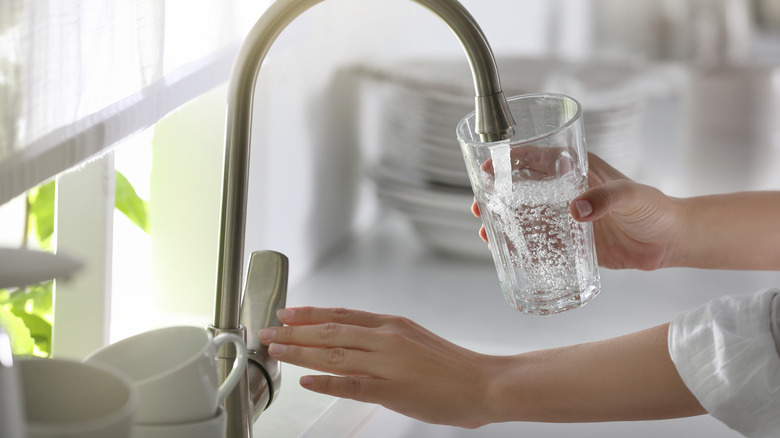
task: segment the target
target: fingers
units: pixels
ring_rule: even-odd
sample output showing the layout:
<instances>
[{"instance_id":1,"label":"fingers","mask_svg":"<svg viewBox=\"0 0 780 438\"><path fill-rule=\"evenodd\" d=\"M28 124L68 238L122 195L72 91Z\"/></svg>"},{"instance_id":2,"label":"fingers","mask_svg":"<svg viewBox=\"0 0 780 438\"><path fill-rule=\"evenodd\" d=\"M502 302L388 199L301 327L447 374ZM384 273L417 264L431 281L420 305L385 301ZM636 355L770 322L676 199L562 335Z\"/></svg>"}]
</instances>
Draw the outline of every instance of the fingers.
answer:
<instances>
[{"instance_id":1,"label":"fingers","mask_svg":"<svg viewBox=\"0 0 780 438\"><path fill-rule=\"evenodd\" d=\"M618 180L609 182L603 185L587 191L573 200L570 206L570 212L575 220L582 222L590 222L599 219L607 214L620 208L625 205L631 204L636 200L637 184L629 180Z\"/></svg>"},{"instance_id":2,"label":"fingers","mask_svg":"<svg viewBox=\"0 0 780 438\"><path fill-rule=\"evenodd\" d=\"M272 327L261 330L258 335L261 343L265 345L275 344L289 344L319 347L340 347L369 350L378 340L376 335L366 327L328 322L329 323L295 326Z\"/></svg>"},{"instance_id":3,"label":"fingers","mask_svg":"<svg viewBox=\"0 0 780 438\"><path fill-rule=\"evenodd\" d=\"M258 334L261 343L268 346L268 352L271 357L280 361L323 372L343 376L368 376L375 377L386 370L393 362L388 360L385 350L395 337L386 335L387 330L377 329L384 324L394 327L399 325L400 318L354 310L301 307L278 311L281 321L292 324L281 327L272 327L261 330Z\"/></svg>"},{"instance_id":4,"label":"fingers","mask_svg":"<svg viewBox=\"0 0 780 438\"><path fill-rule=\"evenodd\" d=\"M593 210L592 204L586 199L580 199L572 201L572 214L576 220L581 221L587 221Z\"/></svg>"},{"instance_id":5,"label":"fingers","mask_svg":"<svg viewBox=\"0 0 780 438\"><path fill-rule=\"evenodd\" d=\"M481 171L485 173L490 175L494 175L494 171L493 167L492 158L488 158L485 162L484 161L480 167Z\"/></svg>"},{"instance_id":6,"label":"fingers","mask_svg":"<svg viewBox=\"0 0 780 438\"><path fill-rule=\"evenodd\" d=\"M599 186L613 180L625 180L629 179L628 177L610 165L605 161L593 153L588 153L589 173L589 183L591 187Z\"/></svg>"},{"instance_id":7,"label":"fingers","mask_svg":"<svg viewBox=\"0 0 780 438\"><path fill-rule=\"evenodd\" d=\"M279 319L283 324L292 325L304 325L319 324L331 322L342 324L347 324L365 327L377 327L383 324L387 320L387 316L369 312L340 308L329 308L300 307L296 308L289 308L280 310L277 314Z\"/></svg>"},{"instance_id":8,"label":"fingers","mask_svg":"<svg viewBox=\"0 0 780 438\"><path fill-rule=\"evenodd\" d=\"M384 370L384 365L375 363L376 356L363 350L340 347L329 348L311 347L278 343L271 343L268 349L269 355L276 360L326 373L344 376L367 376L371 371L376 372Z\"/></svg>"},{"instance_id":9,"label":"fingers","mask_svg":"<svg viewBox=\"0 0 780 438\"><path fill-rule=\"evenodd\" d=\"M481 217L481 213L480 212L479 207L475 199L472 204L471 209L472 214L477 217ZM488 241L487 234L484 226L481 226L479 231L479 235L482 240L487 243Z\"/></svg>"},{"instance_id":10,"label":"fingers","mask_svg":"<svg viewBox=\"0 0 780 438\"><path fill-rule=\"evenodd\" d=\"M384 315L376 315L366 312L343 309L327 309L306 307L279 310L280 321L295 324L281 327L272 327L261 330L258 334L261 343L268 346L269 355L273 358L281 361L327 373L342 375L368 375L367 370L382 370L384 365L375 363L377 357L368 353L382 344L380 334L372 328L353 324L355 322L371 325L375 325L370 318L382 319Z\"/></svg>"},{"instance_id":11,"label":"fingers","mask_svg":"<svg viewBox=\"0 0 780 438\"><path fill-rule=\"evenodd\" d=\"M302 376L299 382L301 386L312 391L337 397L351 399L366 402L376 402L376 397L378 382L374 379L356 376L343 377L322 375L324 376Z\"/></svg>"}]
</instances>

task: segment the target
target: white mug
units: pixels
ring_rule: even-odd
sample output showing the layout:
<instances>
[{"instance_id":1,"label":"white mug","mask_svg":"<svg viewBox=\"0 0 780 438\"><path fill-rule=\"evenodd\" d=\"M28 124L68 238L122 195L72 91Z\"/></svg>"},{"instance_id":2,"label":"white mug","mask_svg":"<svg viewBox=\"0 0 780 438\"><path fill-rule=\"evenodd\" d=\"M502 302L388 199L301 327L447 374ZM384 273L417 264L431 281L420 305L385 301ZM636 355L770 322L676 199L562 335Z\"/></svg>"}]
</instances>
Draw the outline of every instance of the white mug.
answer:
<instances>
[{"instance_id":1,"label":"white mug","mask_svg":"<svg viewBox=\"0 0 780 438\"><path fill-rule=\"evenodd\" d=\"M226 432L226 414L223 408L220 407L216 416L205 420L184 423L166 424L135 424L133 429L132 438L223 438Z\"/></svg>"},{"instance_id":2,"label":"white mug","mask_svg":"<svg viewBox=\"0 0 780 438\"><path fill-rule=\"evenodd\" d=\"M86 364L75 361L56 359L24 359L17 362L20 371L26 423L27 438L126 438L131 436L134 414L138 405L136 393L131 381L123 374L99 364Z\"/></svg>"},{"instance_id":3,"label":"white mug","mask_svg":"<svg viewBox=\"0 0 780 438\"><path fill-rule=\"evenodd\" d=\"M107 346L95 352L84 360L88 363L102 363L117 368L129 377L138 392L139 402L135 423L154 424L179 423L205 420L216 416L219 406L236 386L245 370L247 358L246 344L236 335L222 334L214 337L203 328L178 326L148 331ZM219 348L228 343L234 344L237 353L232 369L220 386L217 363Z\"/></svg>"}]
</instances>

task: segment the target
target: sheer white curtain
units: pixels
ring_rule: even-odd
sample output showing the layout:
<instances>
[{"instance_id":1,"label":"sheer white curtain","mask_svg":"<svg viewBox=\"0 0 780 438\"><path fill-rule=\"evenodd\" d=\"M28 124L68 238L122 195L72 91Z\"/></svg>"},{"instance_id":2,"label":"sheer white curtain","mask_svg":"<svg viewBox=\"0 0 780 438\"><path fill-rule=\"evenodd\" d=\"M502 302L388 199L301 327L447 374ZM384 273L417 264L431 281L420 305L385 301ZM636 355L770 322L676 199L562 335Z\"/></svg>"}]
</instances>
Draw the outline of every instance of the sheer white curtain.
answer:
<instances>
[{"instance_id":1,"label":"sheer white curtain","mask_svg":"<svg viewBox=\"0 0 780 438\"><path fill-rule=\"evenodd\" d=\"M116 142L151 125L178 106L226 80L242 38L267 5L266 0L56 0L0 0L0 205L28 189L103 152Z\"/></svg>"}]
</instances>

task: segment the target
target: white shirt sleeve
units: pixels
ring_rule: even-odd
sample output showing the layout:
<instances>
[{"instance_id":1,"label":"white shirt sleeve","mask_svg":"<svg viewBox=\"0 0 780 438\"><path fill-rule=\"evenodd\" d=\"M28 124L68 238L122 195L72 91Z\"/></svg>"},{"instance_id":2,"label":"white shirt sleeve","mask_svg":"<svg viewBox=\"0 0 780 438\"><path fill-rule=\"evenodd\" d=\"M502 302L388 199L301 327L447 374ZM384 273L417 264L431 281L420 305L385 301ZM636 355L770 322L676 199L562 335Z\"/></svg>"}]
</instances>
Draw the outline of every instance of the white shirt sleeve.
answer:
<instances>
[{"instance_id":1,"label":"white shirt sleeve","mask_svg":"<svg viewBox=\"0 0 780 438\"><path fill-rule=\"evenodd\" d=\"M677 315L671 323L669 331L669 349L671 357L683 381L701 404L711 415L747 437L754 438L780 437L780 347L780 333L772 334L780 329L780 297L780 289L769 289L753 295L724 297L714 300L699 308Z\"/></svg>"}]
</instances>

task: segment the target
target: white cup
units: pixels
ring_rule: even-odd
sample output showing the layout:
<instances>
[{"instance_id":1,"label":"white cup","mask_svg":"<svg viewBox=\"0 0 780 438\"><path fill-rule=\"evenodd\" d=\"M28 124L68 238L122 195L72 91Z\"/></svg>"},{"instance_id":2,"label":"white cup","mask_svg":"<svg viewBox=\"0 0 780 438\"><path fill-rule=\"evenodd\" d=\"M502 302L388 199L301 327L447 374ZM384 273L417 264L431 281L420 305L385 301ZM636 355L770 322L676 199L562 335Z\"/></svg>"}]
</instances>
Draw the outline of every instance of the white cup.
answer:
<instances>
[{"instance_id":1,"label":"white cup","mask_svg":"<svg viewBox=\"0 0 780 438\"><path fill-rule=\"evenodd\" d=\"M136 393L131 381L121 373L99 364L85 364L80 362L57 359L24 359L17 362L20 371L26 422L26 438L126 438L131 436L133 417L138 404Z\"/></svg>"},{"instance_id":2,"label":"white cup","mask_svg":"<svg viewBox=\"0 0 780 438\"><path fill-rule=\"evenodd\" d=\"M117 368L129 377L138 392L139 404L135 422L146 424L164 424L200 421L214 417L218 411L218 407L236 386L246 368L247 354L246 345L237 335L223 334L214 337L206 330L196 327L177 326L148 331L107 346L91 354L85 361L89 363L102 363ZM219 347L229 343L234 344L237 354L231 371L220 386L217 365Z\"/></svg>"},{"instance_id":3,"label":"white cup","mask_svg":"<svg viewBox=\"0 0 780 438\"><path fill-rule=\"evenodd\" d=\"M132 438L223 438L226 430L226 415L224 409L220 407L216 416L205 420L184 423L162 424L136 424L133 429Z\"/></svg>"}]
</instances>

